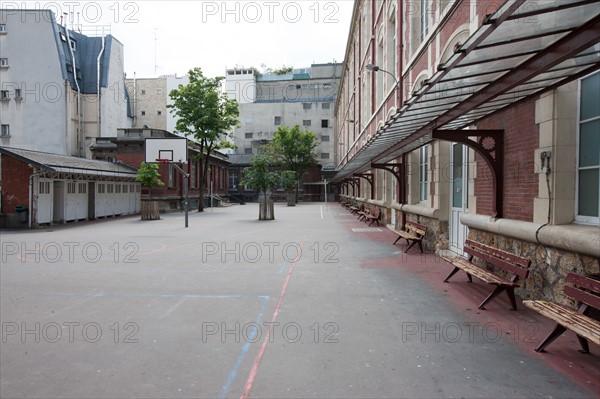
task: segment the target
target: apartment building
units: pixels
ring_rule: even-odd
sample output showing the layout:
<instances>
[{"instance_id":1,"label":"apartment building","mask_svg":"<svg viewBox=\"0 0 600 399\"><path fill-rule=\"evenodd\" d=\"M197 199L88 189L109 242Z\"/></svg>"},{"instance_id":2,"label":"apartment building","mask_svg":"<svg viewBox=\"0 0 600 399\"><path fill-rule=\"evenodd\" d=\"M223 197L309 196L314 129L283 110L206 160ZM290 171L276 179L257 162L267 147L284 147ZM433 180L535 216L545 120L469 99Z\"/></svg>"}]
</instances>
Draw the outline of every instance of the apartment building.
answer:
<instances>
[{"instance_id":1,"label":"apartment building","mask_svg":"<svg viewBox=\"0 0 600 399\"><path fill-rule=\"evenodd\" d=\"M109 27L95 26L91 27L77 26L70 29L58 23L52 10L0 10L0 145L63 155L82 157L88 156L87 147L91 138L110 135L118 128L131 127L131 122L124 77L124 45L110 34Z\"/></svg>"},{"instance_id":2,"label":"apartment building","mask_svg":"<svg viewBox=\"0 0 600 399\"><path fill-rule=\"evenodd\" d=\"M230 156L233 168L230 174L230 190L240 192L249 191L239 185L241 177L240 170L249 163L252 154L256 154L261 146L269 142L281 125L293 126L297 125L314 133L317 137L319 144L316 150L320 171L310 171L304 182L303 191L317 198L321 188L317 183L325 177L329 177L328 173L335 171L335 159L337 148L334 138L335 126L335 106L343 64L335 63L313 64L308 68L297 68L284 75L272 74L261 74L254 68L233 68L226 71L225 89L230 98L236 99L239 103L240 123L234 130L234 141L237 148L236 152Z\"/></svg>"}]
</instances>

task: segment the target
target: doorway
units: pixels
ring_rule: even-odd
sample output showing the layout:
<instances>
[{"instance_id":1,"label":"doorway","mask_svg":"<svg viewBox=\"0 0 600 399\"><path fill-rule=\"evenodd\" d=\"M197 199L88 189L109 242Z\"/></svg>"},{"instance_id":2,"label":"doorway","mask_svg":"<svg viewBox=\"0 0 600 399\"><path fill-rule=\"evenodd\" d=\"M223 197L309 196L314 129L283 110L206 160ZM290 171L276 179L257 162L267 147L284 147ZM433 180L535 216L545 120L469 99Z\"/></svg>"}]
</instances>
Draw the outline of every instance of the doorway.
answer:
<instances>
[{"instance_id":1,"label":"doorway","mask_svg":"<svg viewBox=\"0 0 600 399\"><path fill-rule=\"evenodd\" d=\"M467 211L468 205L468 149L465 145L457 143L451 143L450 172L450 211L449 228L450 250L461 255L464 254L464 242L467 237L468 228L460 222L461 215Z\"/></svg>"}]
</instances>

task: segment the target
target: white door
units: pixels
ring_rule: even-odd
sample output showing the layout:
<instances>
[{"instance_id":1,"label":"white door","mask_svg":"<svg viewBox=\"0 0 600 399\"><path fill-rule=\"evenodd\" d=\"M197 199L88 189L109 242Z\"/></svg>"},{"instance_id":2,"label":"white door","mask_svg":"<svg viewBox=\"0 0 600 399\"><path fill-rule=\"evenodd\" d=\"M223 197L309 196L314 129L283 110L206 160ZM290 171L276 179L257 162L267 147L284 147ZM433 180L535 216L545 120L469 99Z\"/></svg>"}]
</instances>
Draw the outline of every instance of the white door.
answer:
<instances>
[{"instance_id":1,"label":"white door","mask_svg":"<svg viewBox=\"0 0 600 399\"><path fill-rule=\"evenodd\" d=\"M51 223L53 216L53 184L51 180L40 179L38 183L37 216L37 222L40 224Z\"/></svg>"},{"instance_id":2,"label":"white door","mask_svg":"<svg viewBox=\"0 0 600 399\"><path fill-rule=\"evenodd\" d=\"M449 228L450 232L450 249L459 254L463 255L464 242L467 237L467 227L460 223L460 217L466 210L468 206L467 202L468 198L468 156L467 147L458 143L451 143L451 165L450 210L450 224Z\"/></svg>"}]
</instances>

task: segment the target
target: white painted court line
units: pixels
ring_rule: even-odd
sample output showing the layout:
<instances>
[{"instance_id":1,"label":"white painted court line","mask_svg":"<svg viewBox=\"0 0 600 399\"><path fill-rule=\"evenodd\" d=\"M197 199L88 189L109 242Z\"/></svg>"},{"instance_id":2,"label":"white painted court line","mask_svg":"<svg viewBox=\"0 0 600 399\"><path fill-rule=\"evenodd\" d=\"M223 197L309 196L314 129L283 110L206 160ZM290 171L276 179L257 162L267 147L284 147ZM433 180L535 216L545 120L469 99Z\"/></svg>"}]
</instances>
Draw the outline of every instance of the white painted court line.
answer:
<instances>
[{"instance_id":1,"label":"white painted court line","mask_svg":"<svg viewBox=\"0 0 600 399\"><path fill-rule=\"evenodd\" d=\"M321 219L324 219L323 211L323 207L321 204L320 209Z\"/></svg>"}]
</instances>

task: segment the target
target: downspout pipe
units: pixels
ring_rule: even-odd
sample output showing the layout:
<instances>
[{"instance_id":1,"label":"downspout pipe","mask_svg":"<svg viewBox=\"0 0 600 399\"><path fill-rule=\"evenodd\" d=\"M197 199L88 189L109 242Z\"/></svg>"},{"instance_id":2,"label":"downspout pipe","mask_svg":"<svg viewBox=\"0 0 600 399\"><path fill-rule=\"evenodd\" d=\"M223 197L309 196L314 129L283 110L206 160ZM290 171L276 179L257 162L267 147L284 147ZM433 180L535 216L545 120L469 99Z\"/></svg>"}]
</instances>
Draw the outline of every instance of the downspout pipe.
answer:
<instances>
[{"instance_id":1,"label":"downspout pipe","mask_svg":"<svg viewBox=\"0 0 600 399\"><path fill-rule=\"evenodd\" d=\"M102 33L102 46L99 54L97 58L97 101L98 105L97 114L97 127L98 125L97 137L102 137L101 130L101 60L103 56L105 49L105 42L104 27Z\"/></svg>"},{"instance_id":2,"label":"downspout pipe","mask_svg":"<svg viewBox=\"0 0 600 399\"><path fill-rule=\"evenodd\" d=\"M78 111L77 109L78 121L78 133L77 135L79 143L79 155L83 156L83 141L81 136L83 132L82 133L81 111L81 92L79 84L77 78L77 69L76 62L74 54L73 46L71 44L71 40L69 30L65 25L65 32L67 37L67 41L71 56L71 60L73 65L73 69L74 79L77 91L77 103Z\"/></svg>"}]
</instances>

